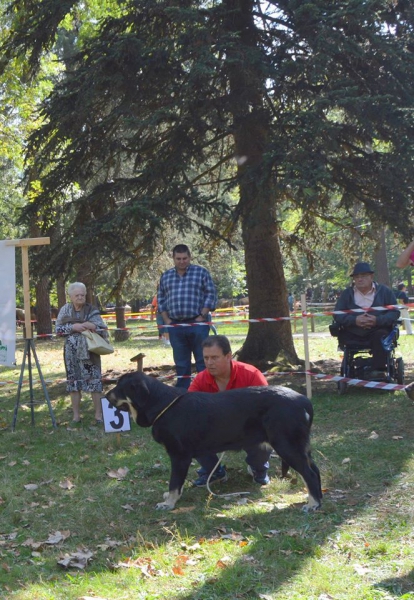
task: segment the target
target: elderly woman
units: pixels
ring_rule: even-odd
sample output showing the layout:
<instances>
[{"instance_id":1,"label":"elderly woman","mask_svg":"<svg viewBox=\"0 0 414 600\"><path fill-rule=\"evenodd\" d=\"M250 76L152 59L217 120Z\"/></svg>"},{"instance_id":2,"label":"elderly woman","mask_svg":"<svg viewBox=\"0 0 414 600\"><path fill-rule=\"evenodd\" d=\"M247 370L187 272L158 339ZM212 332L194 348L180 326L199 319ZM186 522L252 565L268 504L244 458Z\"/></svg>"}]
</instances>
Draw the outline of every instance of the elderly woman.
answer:
<instances>
[{"instance_id":1,"label":"elderly woman","mask_svg":"<svg viewBox=\"0 0 414 600\"><path fill-rule=\"evenodd\" d=\"M106 326L101 317L97 308L86 303L86 286L82 283L76 282L69 285L68 290L70 301L60 309L56 322L56 333L65 336L64 359L67 377L67 390L71 396L74 423L81 423L80 404L82 391L91 393L95 411L96 424L102 423L102 409L100 400L102 396L101 366L100 355L89 353L86 338L81 333L87 330L96 331L106 339L108 335Z\"/></svg>"}]
</instances>

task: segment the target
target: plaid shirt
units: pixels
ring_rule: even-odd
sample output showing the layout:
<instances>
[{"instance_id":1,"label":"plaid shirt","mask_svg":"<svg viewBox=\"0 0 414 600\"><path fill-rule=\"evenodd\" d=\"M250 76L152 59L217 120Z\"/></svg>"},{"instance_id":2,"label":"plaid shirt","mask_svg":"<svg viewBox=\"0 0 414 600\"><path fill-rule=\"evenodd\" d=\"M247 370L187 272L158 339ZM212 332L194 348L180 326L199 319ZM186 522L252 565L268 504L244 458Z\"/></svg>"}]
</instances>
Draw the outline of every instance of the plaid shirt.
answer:
<instances>
[{"instance_id":1,"label":"plaid shirt","mask_svg":"<svg viewBox=\"0 0 414 600\"><path fill-rule=\"evenodd\" d=\"M217 292L209 271L203 267L196 265L190 264L183 276L179 276L175 268L168 269L161 277L158 295L158 305L160 313L166 311L171 319L187 319L198 316L203 308L208 308L212 311L215 309L217 301Z\"/></svg>"}]
</instances>

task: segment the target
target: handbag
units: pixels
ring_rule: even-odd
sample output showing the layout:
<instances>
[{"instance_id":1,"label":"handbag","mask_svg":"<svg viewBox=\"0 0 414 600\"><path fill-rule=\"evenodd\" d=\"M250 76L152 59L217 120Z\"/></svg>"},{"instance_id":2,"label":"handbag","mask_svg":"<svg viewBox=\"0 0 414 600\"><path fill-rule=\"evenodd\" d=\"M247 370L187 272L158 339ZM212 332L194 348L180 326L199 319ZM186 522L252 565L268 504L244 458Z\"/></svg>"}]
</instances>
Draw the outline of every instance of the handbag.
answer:
<instances>
[{"instance_id":1,"label":"handbag","mask_svg":"<svg viewBox=\"0 0 414 600\"><path fill-rule=\"evenodd\" d=\"M101 355L109 354L114 352L114 348L101 336L97 333L90 330L80 332L86 337L89 352L96 354Z\"/></svg>"}]
</instances>

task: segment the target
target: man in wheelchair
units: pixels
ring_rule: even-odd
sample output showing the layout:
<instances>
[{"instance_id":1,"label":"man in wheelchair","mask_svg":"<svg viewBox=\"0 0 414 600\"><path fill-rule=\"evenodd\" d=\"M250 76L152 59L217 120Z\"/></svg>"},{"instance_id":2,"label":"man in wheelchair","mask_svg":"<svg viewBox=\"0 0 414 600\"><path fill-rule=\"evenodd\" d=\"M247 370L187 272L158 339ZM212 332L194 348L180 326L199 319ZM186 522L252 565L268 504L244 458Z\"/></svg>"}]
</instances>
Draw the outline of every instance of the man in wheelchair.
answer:
<instances>
[{"instance_id":1,"label":"man in wheelchair","mask_svg":"<svg viewBox=\"0 0 414 600\"><path fill-rule=\"evenodd\" d=\"M332 335L337 335L340 347L359 348L369 348L373 354L370 368L369 379L385 379L387 375L389 347L382 342L394 329L400 314L398 308L388 308L384 310L379 307L395 306L397 302L393 291L387 286L374 282L374 274L368 262L358 262L350 275L353 279L353 285L343 291L336 304L335 311L347 311L351 309L364 309L364 312L346 312L342 314L335 314L333 326L331 330Z\"/></svg>"}]
</instances>

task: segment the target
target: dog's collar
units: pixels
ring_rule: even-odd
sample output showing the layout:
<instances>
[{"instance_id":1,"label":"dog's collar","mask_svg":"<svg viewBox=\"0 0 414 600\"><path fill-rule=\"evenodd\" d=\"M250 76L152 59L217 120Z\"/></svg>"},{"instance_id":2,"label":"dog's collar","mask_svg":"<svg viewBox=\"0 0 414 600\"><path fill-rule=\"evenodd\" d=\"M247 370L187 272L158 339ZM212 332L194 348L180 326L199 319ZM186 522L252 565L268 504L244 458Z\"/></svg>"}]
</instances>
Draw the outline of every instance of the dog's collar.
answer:
<instances>
[{"instance_id":1,"label":"dog's collar","mask_svg":"<svg viewBox=\"0 0 414 600\"><path fill-rule=\"evenodd\" d=\"M173 399L173 401L164 408L155 418L152 424L152 427L158 419L172 406L183 396L186 394L180 394L180 395Z\"/></svg>"}]
</instances>

